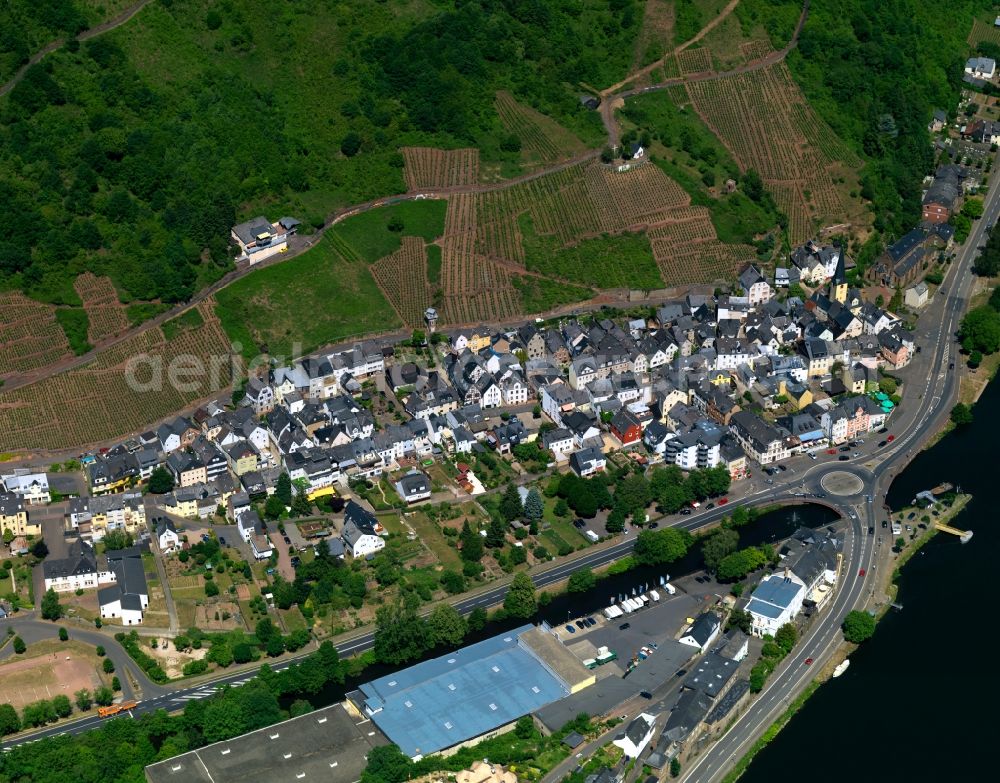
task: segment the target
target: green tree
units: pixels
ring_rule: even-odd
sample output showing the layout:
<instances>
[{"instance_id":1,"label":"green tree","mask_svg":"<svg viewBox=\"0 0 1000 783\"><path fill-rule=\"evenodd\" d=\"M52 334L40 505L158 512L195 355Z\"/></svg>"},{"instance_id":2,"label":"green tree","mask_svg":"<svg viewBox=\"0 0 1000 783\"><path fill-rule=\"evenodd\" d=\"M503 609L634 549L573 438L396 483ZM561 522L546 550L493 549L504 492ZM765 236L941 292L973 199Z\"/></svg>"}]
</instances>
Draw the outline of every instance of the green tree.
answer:
<instances>
[{"instance_id":1,"label":"green tree","mask_svg":"<svg viewBox=\"0 0 1000 783\"><path fill-rule=\"evenodd\" d=\"M469 631L472 632L477 632L485 628L488 618L487 611L481 607L475 607L469 615L467 622Z\"/></svg>"},{"instance_id":2,"label":"green tree","mask_svg":"<svg viewBox=\"0 0 1000 783\"><path fill-rule=\"evenodd\" d=\"M24 726L29 726L38 727L57 720L57 716L54 708L51 702L47 700L41 700L24 706L22 714L22 722Z\"/></svg>"},{"instance_id":3,"label":"green tree","mask_svg":"<svg viewBox=\"0 0 1000 783\"><path fill-rule=\"evenodd\" d=\"M275 491L273 496L278 498L285 508L292 505L292 485L290 477L287 472L282 472L277 479L275 486Z\"/></svg>"},{"instance_id":4,"label":"green tree","mask_svg":"<svg viewBox=\"0 0 1000 783\"><path fill-rule=\"evenodd\" d=\"M432 643L437 646L443 645L456 646L461 644L467 631L466 621L458 611L451 605L442 603L435 606L428 617L427 622Z\"/></svg>"},{"instance_id":5,"label":"green tree","mask_svg":"<svg viewBox=\"0 0 1000 783\"><path fill-rule=\"evenodd\" d=\"M637 562L642 565L659 565L674 562L685 555L693 540L691 534L686 531L672 528L666 528L658 530L644 530L638 534L634 551Z\"/></svg>"},{"instance_id":6,"label":"green tree","mask_svg":"<svg viewBox=\"0 0 1000 783\"><path fill-rule=\"evenodd\" d=\"M556 503L553 510L556 515L560 517L566 517L571 511L567 502L564 498L559 498Z\"/></svg>"},{"instance_id":7,"label":"green tree","mask_svg":"<svg viewBox=\"0 0 1000 783\"><path fill-rule=\"evenodd\" d=\"M41 614L44 619L56 621L63 616L63 610L60 604L58 594L51 588L44 593L41 604Z\"/></svg>"},{"instance_id":8,"label":"green tree","mask_svg":"<svg viewBox=\"0 0 1000 783\"><path fill-rule=\"evenodd\" d=\"M412 777L413 762L409 757L402 753L396 744L373 747L367 755L367 762L361 777L361 783L403 783Z\"/></svg>"},{"instance_id":9,"label":"green tree","mask_svg":"<svg viewBox=\"0 0 1000 783\"><path fill-rule=\"evenodd\" d=\"M970 368L975 369L979 367L982 362L983 358L983 354L978 350L974 350L969 354L968 364Z\"/></svg>"},{"instance_id":10,"label":"green tree","mask_svg":"<svg viewBox=\"0 0 1000 783\"><path fill-rule=\"evenodd\" d=\"M905 546L905 539L901 536L895 540L895 547L897 551L901 551Z\"/></svg>"},{"instance_id":11,"label":"green tree","mask_svg":"<svg viewBox=\"0 0 1000 783\"><path fill-rule=\"evenodd\" d=\"M8 703L0 704L0 735L4 736L16 733L21 730L21 722L16 710L12 705Z\"/></svg>"},{"instance_id":12,"label":"green tree","mask_svg":"<svg viewBox=\"0 0 1000 783\"><path fill-rule=\"evenodd\" d=\"M89 689L81 689L75 692L74 699L77 707L82 713L90 710L93 704L93 699Z\"/></svg>"},{"instance_id":13,"label":"green tree","mask_svg":"<svg viewBox=\"0 0 1000 783\"><path fill-rule=\"evenodd\" d=\"M794 647L798 639L798 632L796 626L792 623L786 623L780 627L775 634L774 641L781 649L786 656Z\"/></svg>"},{"instance_id":14,"label":"green tree","mask_svg":"<svg viewBox=\"0 0 1000 783\"><path fill-rule=\"evenodd\" d=\"M960 333L963 349L969 352L977 350L985 354L991 354L1000 349L1000 313L987 305L971 309L961 321Z\"/></svg>"},{"instance_id":15,"label":"green tree","mask_svg":"<svg viewBox=\"0 0 1000 783\"><path fill-rule=\"evenodd\" d=\"M537 610L537 601L534 583L526 572L522 571L515 575L509 587L504 600L503 606L508 616L520 619L527 619L533 617Z\"/></svg>"},{"instance_id":16,"label":"green tree","mask_svg":"<svg viewBox=\"0 0 1000 783\"><path fill-rule=\"evenodd\" d=\"M56 714L60 718L64 718L69 717L72 713L72 704L68 696L60 694L52 698L52 706Z\"/></svg>"},{"instance_id":17,"label":"green tree","mask_svg":"<svg viewBox=\"0 0 1000 783\"><path fill-rule=\"evenodd\" d=\"M529 492L525 501L524 508L524 515L529 520L540 520L543 514L544 509L544 505L540 495L536 489L532 488Z\"/></svg>"},{"instance_id":18,"label":"green tree","mask_svg":"<svg viewBox=\"0 0 1000 783\"><path fill-rule=\"evenodd\" d=\"M132 535L123 530L114 530L106 534L104 538L104 542L106 550L112 550L125 549L132 546L134 542Z\"/></svg>"},{"instance_id":19,"label":"green tree","mask_svg":"<svg viewBox=\"0 0 1000 783\"><path fill-rule=\"evenodd\" d=\"M577 592L586 592L594 587L597 581L593 571L589 568L584 568L573 572L570 576L568 581L567 590L572 593Z\"/></svg>"},{"instance_id":20,"label":"green tree","mask_svg":"<svg viewBox=\"0 0 1000 783\"><path fill-rule=\"evenodd\" d=\"M853 610L848 613L843 622L842 628L845 639L849 642L859 644L867 640L874 634L876 625L875 618L866 612L858 610Z\"/></svg>"},{"instance_id":21,"label":"green tree","mask_svg":"<svg viewBox=\"0 0 1000 783\"><path fill-rule=\"evenodd\" d=\"M265 502L264 511L266 518L274 520L279 518L285 510L285 505L279 497L275 494L269 496Z\"/></svg>"},{"instance_id":22,"label":"green tree","mask_svg":"<svg viewBox=\"0 0 1000 783\"><path fill-rule=\"evenodd\" d=\"M669 768L671 777L676 778L680 776L681 770L681 765L679 760L676 756L670 762L670 766Z\"/></svg>"},{"instance_id":23,"label":"green tree","mask_svg":"<svg viewBox=\"0 0 1000 783\"><path fill-rule=\"evenodd\" d=\"M440 576L440 585L450 594L455 595L465 592L467 585L466 581L463 575L452 570L444 570Z\"/></svg>"},{"instance_id":24,"label":"green tree","mask_svg":"<svg viewBox=\"0 0 1000 783\"><path fill-rule=\"evenodd\" d=\"M174 477L165 467L160 466L153 470L150 476L148 486L149 492L155 494L163 494L171 492L174 488Z\"/></svg>"},{"instance_id":25,"label":"green tree","mask_svg":"<svg viewBox=\"0 0 1000 783\"><path fill-rule=\"evenodd\" d=\"M461 548L460 553L462 559L468 562L477 562L481 560L483 556L484 547L482 537L476 532L471 529L468 520L465 520L460 535Z\"/></svg>"},{"instance_id":26,"label":"green tree","mask_svg":"<svg viewBox=\"0 0 1000 783\"><path fill-rule=\"evenodd\" d=\"M519 518L523 515L524 510L518 489L513 483L509 483L506 488L499 506L500 512L504 519L509 522Z\"/></svg>"},{"instance_id":27,"label":"green tree","mask_svg":"<svg viewBox=\"0 0 1000 783\"><path fill-rule=\"evenodd\" d=\"M42 560L48 555L49 551L44 539L39 539L32 545L31 550L32 555L38 560Z\"/></svg>"},{"instance_id":28,"label":"green tree","mask_svg":"<svg viewBox=\"0 0 1000 783\"><path fill-rule=\"evenodd\" d=\"M967 425L973 423L973 412L971 406L960 402L952 408L950 416L951 420L957 425Z\"/></svg>"},{"instance_id":29,"label":"green tree","mask_svg":"<svg viewBox=\"0 0 1000 783\"><path fill-rule=\"evenodd\" d=\"M219 595L220 590L217 584L213 581L206 581L204 588L206 597L214 597Z\"/></svg>"},{"instance_id":30,"label":"green tree","mask_svg":"<svg viewBox=\"0 0 1000 783\"><path fill-rule=\"evenodd\" d=\"M501 519L493 518L490 522L487 529L487 535L485 541L487 547L494 548L502 547L506 540L506 525Z\"/></svg>"},{"instance_id":31,"label":"green tree","mask_svg":"<svg viewBox=\"0 0 1000 783\"><path fill-rule=\"evenodd\" d=\"M374 651L377 659L382 662L392 664L399 664L418 658L432 646L432 640L427 623L417 615L415 605L411 602L396 601L396 603L386 604L376 610L376 627L374 637Z\"/></svg>"},{"instance_id":32,"label":"green tree","mask_svg":"<svg viewBox=\"0 0 1000 783\"><path fill-rule=\"evenodd\" d=\"M239 642L232 647L233 659L235 663L240 664L251 662L254 658L254 652L252 646L246 642Z\"/></svg>"},{"instance_id":33,"label":"green tree","mask_svg":"<svg viewBox=\"0 0 1000 783\"><path fill-rule=\"evenodd\" d=\"M897 383L892 377L885 377L879 380L879 390L888 395L896 394L897 390Z\"/></svg>"},{"instance_id":34,"label":"green tree","mask_svg":"<svg viewBox=\"0 0 1000 783\"><path fill-rule=\"evenodd\" d=\"M67 641L69 637L68 636L68 630L64 627L59 627L58 634L60 641Z\"/></svg>"},{"instance_id":35,"label":"green tree","mask_svg":"<svg viewBox=\"0 0 1000 783\"><path fill-rule=\"evenodd\" d=\"M618 482L614 495L616 506L620 505L628 515L646 509L652 499L652 492L650 482L641 474L633 474Z\"/></svg>"},{"instance_id":36,"label":"green tree","mask_svg":"<svg viewBox=\"0 0 1000 783\"><path fill-rule=\"evenodd\" d=\"M104 658L102 662L102 668L105 673L110 674L115 671L115 666L113 662L110 658Z\"/></svg>"},{"instance_id":37,"label":"green tree","mask_svg":"<svg viewBox=\"0 0 1000 783\"><path fill-rule=\"evenodd\" d=\"M19 655L25 653L26 649L25 643L20 636L15 636L12 642L12 646L15 653Z\"/></svg>"},{"instance_id":38,"label":"green tree","mask_svg":"<svg viewBox=\"0 0 1000 783\"><path fill-rule=\"evenodd\" d=\"M269 617L259 619L255 626L254 635L260 644L266 646L269 640L280 634L280 632Z\"/></svg>"},{"instance_id":39,"label":"green tree","mask_svg":"<svg viewBox=\"0 0 1000 783\"><path fill-rule=\"evenodd\" d=\"M739 609L734 609L730 614L727 620L726 629L737 628L749 635L752 628L752 615L747 611Z\"/></svg>"},{"instance_id":40,"label":"green tree","mask_svg":"<svg viewBox=\"0 0 1000 783\"><path fill-rule=\"evenodd\" d=\"M716 576L721 581L730 581L743 578L751 572L763 566L768 562L768 558L763 549L756 547L749 547L732 553L719 560L716 570Z\"/></svg>"},{"instance_id":41,"label":"green tree","mask_svg":"<svg viewBox=\"0 0 1000 783\"><path fill-rule=\"evenodd\" d=\"M100 657L104 657L106 654L106 650L102 645L98 645L95 649L96 654Z\"/></svg>"},{"instance_id":42,"label":"green tree","mask_svg":"<svg viewBox=\"0 0 1000 783\"><path fill-rule=\"evenodd\" d=\"M530 715L525 715L518 719L515 725L514 733L517 738L523 740L529 740L538 738L539 734L538 730L535 725L534 721Z\"/></svg>"},{"instance_id":43,"label":"green tree","mask_svg":"<svg viewBox=\"0 0 1000 783\"><path fill-rule=\"evenodd\" d=\"M714 571L722 559L737 550L739 542L739 534L733 529L720 528L704 540L702 551L705 564L710 571Z\"/></svg>"},{"instance_id":44,"label":"green tree","mask_svg":"<svg viewBox=\"0 0 1000 783\"><path fill-rule=\"evenodd\" d=\"M94 690L94 702L100 706L109 706L114 701L114 693L108 686L100 686Z\"/></svg>"}]
</instances>

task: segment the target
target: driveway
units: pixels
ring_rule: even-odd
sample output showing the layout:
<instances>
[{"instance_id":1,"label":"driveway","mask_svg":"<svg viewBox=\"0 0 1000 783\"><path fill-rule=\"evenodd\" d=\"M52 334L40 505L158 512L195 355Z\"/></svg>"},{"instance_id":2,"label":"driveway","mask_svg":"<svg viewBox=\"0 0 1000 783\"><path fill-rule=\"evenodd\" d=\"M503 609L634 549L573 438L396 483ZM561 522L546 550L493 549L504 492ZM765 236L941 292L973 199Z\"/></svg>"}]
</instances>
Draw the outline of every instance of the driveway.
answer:
<instances>
[{"instance_id":1,"label":"driveway","mask_svg":"<svg viewBox=\"0 0 1000 783\"><path fill-rule=\"evenodd\" d=\"M289 545L285 544L280 532L276 530L270 532L269 537L275 550L278 554L278 559L277 570L286 581L292 582L295 578L295 570L292 566L290 556L288 552Z\"/></svg>"}]
</instances>

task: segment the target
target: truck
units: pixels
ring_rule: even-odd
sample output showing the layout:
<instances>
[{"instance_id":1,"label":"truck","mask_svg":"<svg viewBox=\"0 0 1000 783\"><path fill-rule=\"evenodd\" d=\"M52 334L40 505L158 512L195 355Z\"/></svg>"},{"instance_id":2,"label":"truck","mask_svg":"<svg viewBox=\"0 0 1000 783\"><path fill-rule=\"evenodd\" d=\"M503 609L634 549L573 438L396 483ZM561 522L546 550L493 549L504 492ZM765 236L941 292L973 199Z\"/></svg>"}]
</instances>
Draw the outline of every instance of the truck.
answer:
<instances>
[{"instance_id":1,"label":"truck","mask_svg":"<svg viewBox=\"0 0 1000 783\"><path fill-rule=\"evenodd\" d=\"M110 717L130 710L136 707L138 702L133 700L129 700L107 706L98 708L98 714L100 718Z\"/></svg>"},{"instance_id":2,"label":"truck","mask_svg":"<svg viewBox=\"0 0 1000 783\"><path fill-rule=\"evenodd\" d=\"M676 589L673 585L668 582L664 586L664 587L668 594L672 595L676 594Z\"/></svg>"},{"instance_id":3,"label":"truck","mask_svg":"<svg viewBox=\"0 0 1000 783\"><path fill-rule=\"evenodd\" d=\"M599 536L595 532L591 530L585 531L585 536L592 542L596 542L599 540Z\"/></svg>"},{"instance_id":4,"label":"truck","mask_svg":"<svg viewBox=\"0 0 1000 783\"><path fill-rule=\"evenodd\" d=\"M653 602L659 602L660 598L659 592L655 590L650 590L648 595L649 595Z\"/></svg>"},{"instance_id":5,"label":"truck","mask_svg":"<svg viewBox=\"0 0 1000 783\"><path fill-rule=\"evenodd\" d=\"M630 601L626 600L621 603L620 606L624 613L629 614L633 612L633 608Z\"/></svg>"},{"instance_id":6,"label":"truck","mask_svg":"<svg viewBox=\"0 0 1000 783\"><path fill-rule=\"evenodd\" d=\"M613 619L622 616L623 613L621 609L615 605L611 605L605 609L603 613L608 620Z\"/></svg>"}]
</instances>

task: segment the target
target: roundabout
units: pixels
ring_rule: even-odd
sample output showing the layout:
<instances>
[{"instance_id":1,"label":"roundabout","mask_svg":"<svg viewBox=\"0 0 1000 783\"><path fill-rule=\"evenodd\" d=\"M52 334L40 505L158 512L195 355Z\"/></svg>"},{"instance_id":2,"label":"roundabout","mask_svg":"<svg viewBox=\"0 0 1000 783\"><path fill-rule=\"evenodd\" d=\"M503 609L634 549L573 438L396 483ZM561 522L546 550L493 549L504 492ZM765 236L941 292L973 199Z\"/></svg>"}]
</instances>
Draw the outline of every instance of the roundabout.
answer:
<instances>
[{"instance_id":1,"label":"roundabout","mask_svg":"<svg viewBox=\"0 0 1000 783\"><path fill-rule=\"evenodd\" d=\"M841 497L849 497L861 494L865 488L864 482L857 474L842 470L836 470L825 474L820 480L820 484L824 491L834 496Z\"/></svg>"}]
</instances>

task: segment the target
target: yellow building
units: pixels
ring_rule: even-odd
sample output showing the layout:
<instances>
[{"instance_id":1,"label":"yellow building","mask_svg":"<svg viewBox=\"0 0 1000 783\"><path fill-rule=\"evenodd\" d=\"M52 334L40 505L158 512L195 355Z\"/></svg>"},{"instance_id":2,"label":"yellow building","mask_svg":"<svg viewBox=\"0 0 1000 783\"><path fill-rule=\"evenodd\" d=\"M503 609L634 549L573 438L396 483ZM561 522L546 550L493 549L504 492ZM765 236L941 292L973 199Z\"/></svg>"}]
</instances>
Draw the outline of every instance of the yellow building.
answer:
<instances>
[{"instance_id":1,"label":"yellow building","mask_svg":"<svg viewBox=\"0 0 1000 783\"><path fill-rule=\"evenodd\" d=\"M0 497L0 533L6 534L8 529L14 537L25 536L37 536L41 534L41 528L39 524L29 522L28 514L23 502L18 496L11 493L2 493Z\"/></svg>"}]
</instances>

